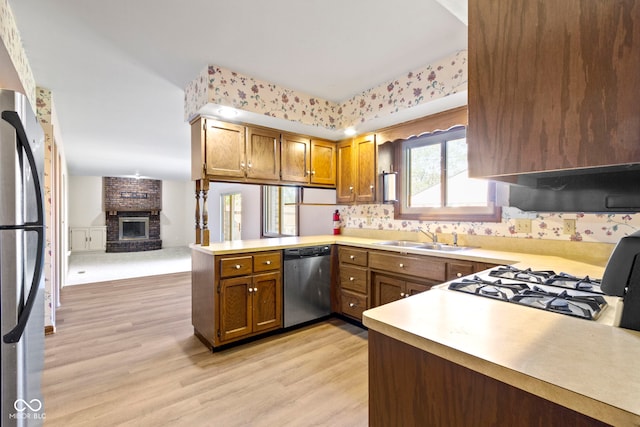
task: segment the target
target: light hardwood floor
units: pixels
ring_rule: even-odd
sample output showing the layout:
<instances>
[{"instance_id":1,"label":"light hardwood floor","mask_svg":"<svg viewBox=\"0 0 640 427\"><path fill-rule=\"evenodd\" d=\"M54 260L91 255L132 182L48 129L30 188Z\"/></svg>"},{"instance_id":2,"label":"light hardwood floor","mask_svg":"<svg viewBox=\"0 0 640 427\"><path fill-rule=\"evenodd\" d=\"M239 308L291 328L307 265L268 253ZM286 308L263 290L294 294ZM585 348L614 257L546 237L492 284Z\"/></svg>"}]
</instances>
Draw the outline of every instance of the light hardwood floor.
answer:
<instances>
[{"instance_id":1,"label":"light hardwood floor","mask_svg":"<svg viewBox=\"0 0 640 427\"><path fill-rule=\"evenodd\" d=\"M336 319L211 354L194 336L190 318L190 272L132 279L69 287L62 290L62 307L57 310L57 333L46 337L45 366L43 385L47 426L279 426L365 426L368 422L367 331Z\"/></svg>"}]
</instances>

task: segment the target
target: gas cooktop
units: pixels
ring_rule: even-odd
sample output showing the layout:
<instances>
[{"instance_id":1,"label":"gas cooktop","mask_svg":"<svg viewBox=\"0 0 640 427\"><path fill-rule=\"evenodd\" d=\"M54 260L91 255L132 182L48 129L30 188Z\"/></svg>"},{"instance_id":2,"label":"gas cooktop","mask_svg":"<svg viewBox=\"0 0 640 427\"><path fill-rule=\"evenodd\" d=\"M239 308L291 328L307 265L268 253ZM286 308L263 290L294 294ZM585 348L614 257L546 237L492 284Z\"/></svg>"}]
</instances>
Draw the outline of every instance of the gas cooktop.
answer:
<instances>
[{"instance_id":1,"label":"gas cooktop","mask_svg":"<svg viewBox=\"0 0 640 427\"><path fill-rule=\"evenodd\" d=\"M596 320L606 307L607 303L600 288L600 280L586 277L577 277L564 273L556 273L552 271L534 271L530 269L523 270L508 266L501 266L479 275L469 276L449 284L448 289L509 302L589 320Z\"/></svg>"}]
</instances>

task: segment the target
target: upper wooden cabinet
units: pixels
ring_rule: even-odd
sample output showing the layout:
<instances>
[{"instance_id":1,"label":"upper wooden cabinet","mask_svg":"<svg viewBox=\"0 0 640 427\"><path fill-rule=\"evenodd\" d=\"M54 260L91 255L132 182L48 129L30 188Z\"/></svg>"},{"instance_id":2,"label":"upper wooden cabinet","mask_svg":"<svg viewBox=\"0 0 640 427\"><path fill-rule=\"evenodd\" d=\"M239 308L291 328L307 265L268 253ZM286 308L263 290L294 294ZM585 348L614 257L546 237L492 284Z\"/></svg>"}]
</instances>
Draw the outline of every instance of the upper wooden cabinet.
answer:
<instances>
[{"instance_id":1,"label":"upper wooden cabinet","mask_svg":"<svg viewBox=\"0 0 640 427\"><path fill-rule=\"evenodd\" d=\"M280 133L274 130L261 128L246 127L246 161L245 168L247 178L263 179L268 180L278 180L280 176Z\"/></svg>"},{"instance_id":2,"label":"upper wooden cabinet","mask_svg":"<svg viewBox=\"0 0 640 427\"><path fill-rule=\"evenodd\" d=\"M283 181L297 182L305 184L313 184L329 186L335 186L336 180L336 144L332 142L318 139L310 139L304 136L289 134L283 134L282 139L281 160L282 158L281 175Z\"/></svg>"},{"instance_id":3,"label":"upper wooden cabinet","mask_svg":"<svg viewBox=\"0 0 640 427\"><path fill-rule=\"evenodd\" d=\"M336 179L336 144L332 142L299 135L285 133L281 134L279 130L228 123L200 116L192 122L192 180L206 178L214 180L275 184L282 182L295 183L312 186L334 187Z\"/></svg>"},{"instance_id":4,"label":"upper wooden cabinet","mask_svg":"<svg viewBox=\"0 0 640 427\"><path fill-rule=\"evenodd\" d=\"M243 167L245 156L245 130L244 126L203 118L199 118L191 123L192 129L192 179L200 179L206 176L219 176L241 178L246 174Z\"/></svg>"},{"instance_id":5,"label":"upper wooden cabinet","mask_svg":"<svg viewBox=\"0 0 640 427\"><path fill-rule=\"evenodd\" d=\"M486 177L534 172L605 166L640 162L640 124L637 95L640 90L640 3L615 0L575 0L530 2L503 0L469 0L469 124L467 136L469 145L469 170L471 176Z\"/></svg>"},{"instance_id":6,"label":"upper wooden cabinet","mask_svg":"<svg viewBox=\"0 0 640 427\"><path fill-rule=\"evenodd\" d=\"M375 135L371 134L340 142L337 147L337 169L338 173L336 198L338 203L347 203L358 202L362 203L373 202L376 200L376 179L377 175L376 162L377 150L375 139Z\"/></svg>"}]
</instances>

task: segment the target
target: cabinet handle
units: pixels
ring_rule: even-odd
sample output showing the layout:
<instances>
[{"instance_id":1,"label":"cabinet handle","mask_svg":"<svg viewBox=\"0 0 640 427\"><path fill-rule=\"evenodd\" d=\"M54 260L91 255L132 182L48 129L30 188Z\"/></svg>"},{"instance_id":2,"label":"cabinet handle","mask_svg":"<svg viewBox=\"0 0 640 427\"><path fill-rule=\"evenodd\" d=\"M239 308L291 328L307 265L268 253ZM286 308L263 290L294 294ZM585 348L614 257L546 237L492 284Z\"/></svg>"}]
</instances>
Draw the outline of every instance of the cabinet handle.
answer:
<instances>
[{"instance_id":1,"label":"cabinet handle","mask_svg":"<svg viewBox=\"0 0 640 427\"><path fill-rule=\"evenodd\" d=\"M253 292L253 288L249 287L248 290L249 293L252 293Z\"/></svg>"},{"instance_id":2,"label":"cabinet handle","mask_svg":"<svg viewBox=\"0 0 640 427\"><path fill-rule=\"evenodd\" d=\"M350 282L351 281L354 281L356 279L353 277L349 277Z\"/></svg>"},{"instance_id":3,"label":"cabinet handle","mask_svg":"<svg viewBox=\"0 0 640 427\"><path fill-rule=\"evenodd\" d=\"M255 292L258 292L258 288L256 287L257 288L253 288L254 293Z\"/></svg>"},{"instance_id":4,"label":"cabinet handle","mask_svg":"<svg viewBox=\"0 0 640 427\"><path fill-rule=\"evenodd\" d=\"M463 274L459 272L457 274L456 272L456 277L460 278L461 276L462 278Z\"/></svg>"},{"instance_id":5,"label":"cabinet handle","mask_svg":"<svg viewBox=\"0 0 640 427\"><path fill-rule=\"evenodd\" d=\"M372 183L370 186L371 191L372 190L374 189L374 185Z\"/></svg>"},{"instance_id":6,"label":"cabinet handle","mask_svg":"<svg viewBox=\"0 0 640 427\"><path fill-rule=\"evenodd\" d=\"M311 172L312 171L308 170L306 171L307 175L311 174Z\"/></svg>"},{"instance_id":7,"label":"cabinet handle","mask_svg":"<svg viewBox=\"0 0 640 427\"><path fill-rule=\"evenodd\" d=\"M401 297L405 297L406 296L404 292L401 292L400 295Z\"/></svg>"},{"instance_id":8,"label":"cabinet handle","mask_svg":"<svg viewBox=\"0 0 640 427\"><path fill-rule=\"evenodd\" d=\"M313 169L311 172L312 175L315 175L316 173L315 169L314 171Z\"/></svg>"},{"instance_id":9,"label":"cabinet handle","mask_svg":"<svg viewBox=\"0 0 640 427\"><path fill-rule=\"evenodd\" d=\"M234 268L238 270L241 269L242 266L240 264L236 264Z\"/></svg>"},{"instance_id":10,"label":"cabinet handle","mask_svg":"<svg viewBox=\"0 0 640 427\"><path fill-rule=\"evenodd\" d=\"M252 168L252 164L250 161L247 166L250 170Z\"/></svg>"},{"instance_id":11,"label":"cabinet handle","mask_svg":"<svg viewBox=\"0 0 640 427\"><path fill-rule=\"evenodd\" d=\"M355 260L355 256L354 255L350 255L349 257L351 260Z\"/></svg>"},{"instance_id":12,"label":"cabinet handle","mask_svg":"<svg viewBox=\"0 0 640 427\"><path fill-rule=\"evenodd\" d=\"M352 192L353 192L354 187L353 186L349 186L349 191Z\"/></svg>"},{"instance_id":13,"label":"cabinet handle","mask_svg":"<svg viewBox=\"0 0 640 427\"><path fill-rule=\"evenodd\" d=\"M354 308L355 306L356 308L358 304L356 303L349 303L349 307Z\"/></svg>"},{"instance_id":14,"label":"cabinet handle","mask_svg":"<svg viewBox=\"0 0 640 427\"><path fill-rule=\"evenodd\" d=\"M271 261L269 260L267 261L265 261L264 264L267 265L271 265Z\"/></svg>"},{"instance_id":15,"label":"cabinet handle","mask_svg":"<svg viewBox=\"0 0 640 427\"><path fill-rule=\"evenodd\" d=\"M245 168L245 164L246 163L242 162L240 164L241 169L244 169Z\"/></svg>"},{"instance_id":16,"label":"cabinet handle","mask_svg":"<svg viewBox=\"0 0 640 427\"><path fill-rule=\"evenodd\" d=\"M403 263L399 263L399 268L404 268L404 264Z\"/></svg>"}]
</instances>

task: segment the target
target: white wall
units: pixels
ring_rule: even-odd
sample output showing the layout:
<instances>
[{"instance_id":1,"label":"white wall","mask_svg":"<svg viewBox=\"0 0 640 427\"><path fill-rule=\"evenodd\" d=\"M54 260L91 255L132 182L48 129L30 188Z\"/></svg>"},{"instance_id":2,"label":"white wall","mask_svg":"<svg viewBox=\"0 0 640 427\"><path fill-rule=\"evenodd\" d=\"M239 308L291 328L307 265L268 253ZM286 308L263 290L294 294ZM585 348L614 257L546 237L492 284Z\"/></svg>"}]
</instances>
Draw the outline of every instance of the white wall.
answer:
<instances>
[{"instance_id":1,"label":"white wall","mask_svg":"<svg viewBox=\"0 0 640 427\"><path fill-rule=\"evenodd\" d=\"M102 177L69 176L68 181L69 199L68 214L69 228L80 227L101 226L105 226L105 214L103 210L103 200Z\"/></svg>"},{"instance_id":2,"label":"white wall","mask_svg":"<svg viewBox=\"0 0 640 427\"><path fill-rule=\"evenodd\" d=\"M163 247L185 246L194 242L195 212L195 201L194 184L189 181L162 181L163 202L163 207L160 215L161 225L161 238L163 242ZM105 226L105 215L103 209L103 196L102 177L74 176L69 176L68 181L69 196L68 215L70 228L77 227Z\"/></svg>"},{"instance_id":3,"label":"white wall","mask_svg":"<svg viewBox=\"0 0 640 427\"><path fill-rule=\"evenodd\" d=\"M301 205L299 208L299 236L320 235L333 234L333 212L339 207L334 205L336 201L336 190L324 189L305 188L303 191L303 202L311 205ZM330 205L313 205L314 203L323 204L332 204Z\"/></svg>"}]
</instances>

